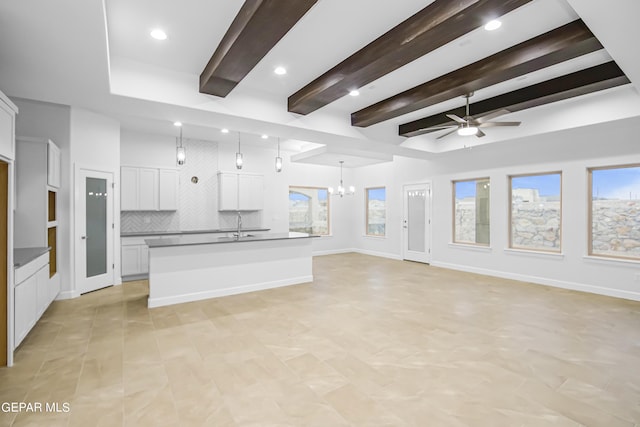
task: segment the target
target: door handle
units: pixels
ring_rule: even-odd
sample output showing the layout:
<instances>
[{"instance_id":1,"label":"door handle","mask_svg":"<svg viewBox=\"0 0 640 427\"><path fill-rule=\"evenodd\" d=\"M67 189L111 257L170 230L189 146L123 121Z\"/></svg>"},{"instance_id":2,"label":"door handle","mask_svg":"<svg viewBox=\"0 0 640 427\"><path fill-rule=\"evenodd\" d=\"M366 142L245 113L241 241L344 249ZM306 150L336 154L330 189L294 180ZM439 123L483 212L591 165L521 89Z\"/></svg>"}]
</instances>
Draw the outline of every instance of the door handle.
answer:
<instances>
[{"instance_id":1,"label":"door handle","mask_svg":"<svg viewBox=\"0 0 640 427\"><path fill-rule=\"evenodd\" d=\"M82 241L83 240L86 240L86 236L81 236Z\"/></svg>"}]
</instances>

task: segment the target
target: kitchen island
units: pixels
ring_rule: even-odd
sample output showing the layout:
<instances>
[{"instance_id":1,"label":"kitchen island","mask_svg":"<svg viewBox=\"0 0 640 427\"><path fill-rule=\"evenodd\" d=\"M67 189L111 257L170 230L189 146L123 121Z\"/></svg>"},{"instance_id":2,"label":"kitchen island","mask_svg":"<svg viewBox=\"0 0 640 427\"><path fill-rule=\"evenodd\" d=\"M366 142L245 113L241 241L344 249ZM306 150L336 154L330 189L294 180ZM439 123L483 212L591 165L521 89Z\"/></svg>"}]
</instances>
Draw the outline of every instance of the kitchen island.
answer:
<instances>
[{"instance_id":1,"label":"kitchen island","mask_svg":"<svg viewBox=\"0 0 640 427\"><path fill-rule=\"evenodd\" d=\"M149 250L149 292L148 307L150 308L266 289L309 282L313 281L311 239L316 236L303 233L281 233L249 234L237 237L215 237L203 235L184 235L168 238L146 240Z\"/></svg>"}]
</instances>

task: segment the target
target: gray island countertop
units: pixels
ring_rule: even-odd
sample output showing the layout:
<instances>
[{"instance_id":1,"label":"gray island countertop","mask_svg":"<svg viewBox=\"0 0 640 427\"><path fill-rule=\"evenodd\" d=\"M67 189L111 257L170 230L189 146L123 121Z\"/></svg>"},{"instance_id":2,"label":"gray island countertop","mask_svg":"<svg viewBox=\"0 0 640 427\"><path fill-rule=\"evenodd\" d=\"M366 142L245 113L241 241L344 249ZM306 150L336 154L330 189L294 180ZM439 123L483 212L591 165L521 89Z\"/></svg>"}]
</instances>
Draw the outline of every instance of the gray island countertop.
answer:
<instances>
[{"instance_id":1,"label":"gray island countertop","mask_svg":"<svg viewBox=\"0 0 640 427\"><path fill-rule=\"evenodd\" d=\"M222 233L227 233L234 232L238 229L234 228L225 228L223 229L195 230L177 231L152 231L130 232L121 232L120 235L122 237L133 237L156 236L189 235L199 234ZM243 232L265 232L271 230L268 228L244 228L240 230Z\"/></svg>"},{"instance_id":2,"label":"gray island countertop","mask_svg":"<svg viewBox=\"0 0 640 427\"><path fill-rule=\"evenodd\" d=\"M217 244L237 243L263 241L310 238L319 236L295 232L289 232L287 233L278 233L250 234L240 237L217 237L193 234L189 235L182 235L177 237L157 239L146 239L145 241L150 249L154 248L178 246Z\"/></svg>"}]
</instances>

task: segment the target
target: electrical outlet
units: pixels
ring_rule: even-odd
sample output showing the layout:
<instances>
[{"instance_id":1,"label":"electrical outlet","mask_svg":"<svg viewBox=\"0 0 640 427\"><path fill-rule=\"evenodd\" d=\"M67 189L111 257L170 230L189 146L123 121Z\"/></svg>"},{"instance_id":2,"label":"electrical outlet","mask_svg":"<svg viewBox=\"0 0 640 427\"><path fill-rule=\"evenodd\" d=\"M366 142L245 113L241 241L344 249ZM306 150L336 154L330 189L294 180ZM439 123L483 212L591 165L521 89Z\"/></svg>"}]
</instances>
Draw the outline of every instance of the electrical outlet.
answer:
<instances>
[{"instance_id":1,"label":"electrical outlet","mask_svg":"<svg viewBox=\"0 0 640 427\"><path fill-rule=\"evenodd\" d=\"M146 225L147 224L151 223L151 217L148 215L144 217L143 221Z\"/></svg>"}]
</instances>

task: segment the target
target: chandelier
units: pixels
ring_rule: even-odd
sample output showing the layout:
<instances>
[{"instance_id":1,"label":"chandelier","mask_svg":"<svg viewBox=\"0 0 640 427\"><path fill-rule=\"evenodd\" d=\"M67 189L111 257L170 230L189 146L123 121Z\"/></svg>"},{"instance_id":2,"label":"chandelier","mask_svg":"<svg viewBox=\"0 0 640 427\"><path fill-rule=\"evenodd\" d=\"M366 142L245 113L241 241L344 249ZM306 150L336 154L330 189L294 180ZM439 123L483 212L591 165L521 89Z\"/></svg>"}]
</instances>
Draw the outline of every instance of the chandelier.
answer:
<instances>
[{"instance_id":1,"label":"chandelier","mask_svg":"<svg viewBox=\"0 0 640 427\"><path fill-rule=\"evenodd\" d=\"M355 187L350 185L347 192L346 189L343 183L343 165L344 161L339 161L340 165L340 183L337 189L337 192L334 193L334 191L333 187L328 187L328 191L330 194L342 197L346 195L353 195L355 192Z\"/></svg>"}]
</instances>

